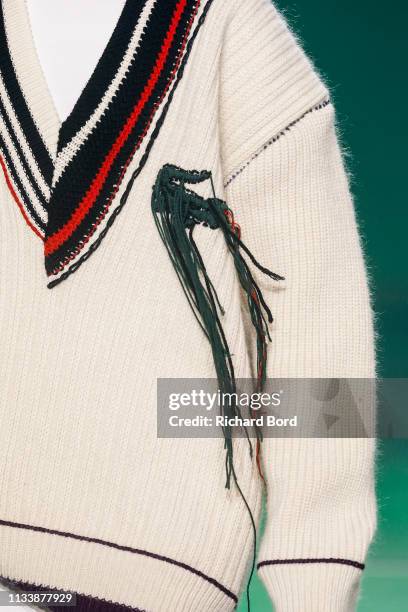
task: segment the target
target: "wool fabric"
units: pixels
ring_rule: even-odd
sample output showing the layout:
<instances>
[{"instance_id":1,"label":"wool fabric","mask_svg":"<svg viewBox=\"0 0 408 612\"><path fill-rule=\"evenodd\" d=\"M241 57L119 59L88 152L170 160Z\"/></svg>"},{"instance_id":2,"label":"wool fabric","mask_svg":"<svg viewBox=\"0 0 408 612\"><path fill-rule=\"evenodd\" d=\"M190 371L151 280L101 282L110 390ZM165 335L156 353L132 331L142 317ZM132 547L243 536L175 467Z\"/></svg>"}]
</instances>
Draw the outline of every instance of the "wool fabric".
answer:
<instances>
[{"instance_id":1,"label":"wool fabric","mask_svg":"<svg viewBox=\"0 0 408 612\"><path fill-rule=\"evenodd\" d=\"M259 262L286 280L267 278L257 269L253 274L273 315L266 373L269 378L376 378L375 333L367 264L339 141L329 90L277 9L267 0L127 0L113 34L70 116L60 122L35 50L25 0L1 0L0 17L0 575L5 585L77 592L79 610L145 610L149 612L220 612L234 609L245 586L252 559L253 535L251 518L236 485L226 489L224 439L159 439L156 429L157 380L161 378L216 378L212 349L189 304L154 221L151 206L152 188L166 163L186 171L210 171L216 196L227 203L240 227L242 239ZM375 444L373 437L357 438L266 438L262 443L263 475L267 485L267 525L258 551L257 568L278 612L346 612L354 610L367 551L377 525L374 486ZM231 255L221 231L198 224L194 240L225 312L222 323L237 377L248 378L254 374L254 332ZM234 441L234 459L240 487L259 529L263 484L245 438ZM203 198L213 197L210 182L197 186ZM366 413L374 413L375 401L368 395Z\"/></svg>"}]
</instances>

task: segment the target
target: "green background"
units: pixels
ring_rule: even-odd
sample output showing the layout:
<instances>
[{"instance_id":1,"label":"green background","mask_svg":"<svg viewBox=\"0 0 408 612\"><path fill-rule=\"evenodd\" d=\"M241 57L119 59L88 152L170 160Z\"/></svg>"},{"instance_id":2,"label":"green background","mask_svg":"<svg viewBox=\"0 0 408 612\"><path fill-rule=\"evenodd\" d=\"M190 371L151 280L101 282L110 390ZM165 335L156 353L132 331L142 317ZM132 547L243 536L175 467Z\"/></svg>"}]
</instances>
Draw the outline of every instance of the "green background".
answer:
<instances>
[{"instance_id":1,"label":"green background","mask_svg":"<svg viewBox=\"0 0 408 612\"><path fill-rule=\"evenodd\" d=\"M282 12L331 89L332 97L336 107L342 142L351 152L347 165L353 176L352 187L360 228L364 237L365 252L373 284L378 334L379 376L394 378L408 377L407 347L408 343L408 302L407 243L408 223L406 186L408 135L405 121L408 87L406 63L408 56L407 33L408 3L398 0L388 4L363 0L278 0L274 3ZM379 506L379 528L370 550L364 574L358 612L406 612L408 608L408 440L380 440L380 454L377 471L377 491ZM255 612L272 612L273 607L260 581L256 577L251 588L251 609ZM239 612L246 611L246 602L241 602Z\"/></svg>"}]
</instances>

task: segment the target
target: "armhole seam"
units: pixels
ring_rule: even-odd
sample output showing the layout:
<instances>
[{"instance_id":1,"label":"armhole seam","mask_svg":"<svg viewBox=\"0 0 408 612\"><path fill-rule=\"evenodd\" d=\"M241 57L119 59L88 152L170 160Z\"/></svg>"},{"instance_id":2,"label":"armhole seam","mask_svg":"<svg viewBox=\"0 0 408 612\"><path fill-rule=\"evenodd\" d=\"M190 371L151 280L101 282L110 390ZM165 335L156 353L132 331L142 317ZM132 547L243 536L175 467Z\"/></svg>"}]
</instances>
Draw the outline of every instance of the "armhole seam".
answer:
<instances>
[{"instance_id":1,"label":"armhole seam","mask_svg":"<svg viewBox=\"0 0 408 612\"><path fill-rule=\"evenodd\" d=\"M245 162L238 166L224 177L224 190L250 165L265 149L266 149L288 133L292 127L302 121L305 117L314 112L321 110L331 104L331 99L327 97L319 103L310 108L298 117L269 139L251 155L247 159Z\"/></svg>"}]
</instances>

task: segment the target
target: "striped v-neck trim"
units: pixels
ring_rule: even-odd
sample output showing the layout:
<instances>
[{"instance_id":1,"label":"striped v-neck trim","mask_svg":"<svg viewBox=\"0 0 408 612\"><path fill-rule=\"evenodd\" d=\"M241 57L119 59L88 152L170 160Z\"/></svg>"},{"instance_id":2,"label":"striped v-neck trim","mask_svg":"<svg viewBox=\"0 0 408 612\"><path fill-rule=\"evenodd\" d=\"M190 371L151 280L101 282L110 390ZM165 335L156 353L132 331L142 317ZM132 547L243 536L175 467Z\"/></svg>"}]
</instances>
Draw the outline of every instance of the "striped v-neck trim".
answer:
<instances>
[{"instance_id":1,"label":"striped v-neck trim","mask_svg":"<svg viewBox=\"0 0 408 612\"><path fill-rule=\"evenodd\" d=\"M46 109L46 115L42 114L40 109L48 104L50 98L42 94L46 84L40 69L34 60L33 49L30 45L30 33L29 24L25 18L26 7L24 3L2 0L0 4L0 138L1 164L11 192L28 224L37 235L43 239L46 231L47 217L47 205L50 197L57 138L59 126L56 113L52 126L53 107ZM48 125L44 122L49 117Z\"/></svg>"},{"instance_id":2,"label":"striped v-neck trim","mask_svg":"<svg viewBox=\"0 0 408 612\"><path fill-rule=\"evenodd\" d=\"M112 35L91 76L69 116L63 123L59 120L35 50L25 0L1 0L0 19L0 161L8 186L28 225L43 240L46 272L52 285L84 256L105 229L114 209L113 203L133 159L142 155L160 108L165 102L181 64L194 21L200 10L201 0L127 0ZM15 51L17 44L26 45L28 51L25 65Z\"/></svg>"}]
</instances>

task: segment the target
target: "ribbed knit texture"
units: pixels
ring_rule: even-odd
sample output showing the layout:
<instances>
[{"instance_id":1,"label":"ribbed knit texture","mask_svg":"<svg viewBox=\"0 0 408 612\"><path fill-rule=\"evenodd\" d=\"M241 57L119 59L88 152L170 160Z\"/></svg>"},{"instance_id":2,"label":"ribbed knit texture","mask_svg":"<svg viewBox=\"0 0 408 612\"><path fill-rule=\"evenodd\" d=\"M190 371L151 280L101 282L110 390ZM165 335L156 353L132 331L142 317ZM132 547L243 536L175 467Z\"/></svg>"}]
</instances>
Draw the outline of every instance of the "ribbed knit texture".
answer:
<instances>
[{"instance_id":1,"label":"ribbed knit texture","mask_svg":"<svg viewBox=\"0 0 408 612\"><path fill-rule=\"evenodd\" d=\"M158 439L156 433L156 381L158 377L216 377L210 348L187 303L155 227L150 205L152 188L160 168L167 163L213 173L216 194L227 201L241 227L243 238L259 261L286 277L284 283L256 276L274 315L268 365L269 377L375 377L374 326L364 254L335 127L335 113L326 87L270 0L208 0L200 4L197 19L208 9L159 133L122 211L90 258L76 272L52 290L46 288L42 242L26 225L10 190L11 168L6 159L0 181L0 577L57 588L152 612L220 612L234 609L250 566L253 542L249 515L236 489L226 490L223 440ZM263 466L268 485L268 525L258 554L259 572L279 612L348 612L354 610L363 563L376 525L373 467L375 446L372 439L266 439L263 444ZM238 377L253 374L253 333L245 314L233 263L220 233L199 226L195 238L226 313L223 322ZM22 0L2 0L10 47L24 96L49 151L55 152L59 123L32 47ZM245 439L235 443L236 468L241 486L259 527L262 490L256 467L250 460ZM116 207L141 159L136 153L111 206ZM368 408L374 411L375 399L367 397Z\"/></svg>"}]
</instances>

